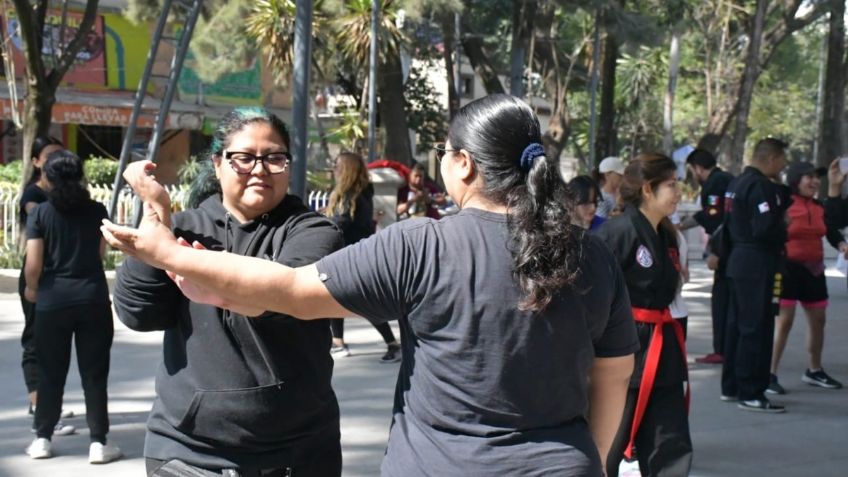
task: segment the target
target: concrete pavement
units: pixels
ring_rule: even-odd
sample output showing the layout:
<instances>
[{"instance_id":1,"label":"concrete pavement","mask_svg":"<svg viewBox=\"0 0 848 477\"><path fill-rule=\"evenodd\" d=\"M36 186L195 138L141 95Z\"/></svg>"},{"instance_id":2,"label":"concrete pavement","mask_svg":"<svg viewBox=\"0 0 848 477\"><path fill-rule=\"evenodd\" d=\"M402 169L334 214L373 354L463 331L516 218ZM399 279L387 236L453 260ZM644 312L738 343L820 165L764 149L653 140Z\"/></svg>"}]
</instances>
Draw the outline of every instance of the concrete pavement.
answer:
<instances>
[{"instance_id":1,"label":"concrete pavement","mask_svg":"<svg viewBox=\"0 0 848 477\"><path fill-rule=\"evenodd\" d=\"M790 394L774 399L788 407L786 415L767 415L745 412L718 399L720 367L695 364L693 359L710 351L709 293L711 276L700 261L692 264L692 282L686 286L684 295L690 308L688 349L693 392L691 422L695 456L692 477L762 476L780 477L848 475L848 455L843 444L848 440L848 390L831 391L811 387L799 381L806 364L805 344L806 324L800 309L782 364L779 378ZM0 282L0 377L5 384L0 389L0 477L59 476L144 476L142 452L146 414L154 395L153 377L161 356L161 333L137 333L126 329L117 319L109 387L111 428L109 440L122 448L126 456L122 461L97 467L87 464L88 437L84 416L84 403L76 367L72 364L66 387L65 407L80 415L66 421L79 429L77 435L53 438L54 459L32 461L22 452L34 436L30 433L31 420L26 414L25 390L21 376L19 339L23 318L14 288L7 279ZM354 356L336 359L334 386L341 403L344 477L378 476L379 467L387 437L397 364L384 365L377 362L384 350L379 334L363 320L347 320L346 336ZM844 277L828 278L831 295L824 362L828 373L848 384L848 294ZM632 466L625 466L623 476L639 475Z\"/></svg>"}]
</instances>

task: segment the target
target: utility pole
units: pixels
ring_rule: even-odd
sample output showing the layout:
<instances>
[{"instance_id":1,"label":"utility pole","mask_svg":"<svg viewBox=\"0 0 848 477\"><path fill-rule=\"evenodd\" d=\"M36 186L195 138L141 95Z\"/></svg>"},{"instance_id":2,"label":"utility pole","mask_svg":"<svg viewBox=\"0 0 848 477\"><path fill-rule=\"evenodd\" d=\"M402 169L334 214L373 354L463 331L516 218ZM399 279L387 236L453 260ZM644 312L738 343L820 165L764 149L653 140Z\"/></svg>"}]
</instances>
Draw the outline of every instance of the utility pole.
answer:
<instances>
[{"instance_id":1,"label":"utility pole","mask_svg":"<svg viewBox=\"0 0 848 477\"><path fill-rule=\"evenodd\" d=\"M295 36L294 43L294 77L293 100L292 137L292 154L294 159L291 165L289 192L306 200L306 174L308 126L309 76L310 70L312 25L313 15L313 0L296 0Z\"/></svg>"},{"instance_id":2,"label":"utility pole","mask_svg":"<svg viewBox=\"0 0 848 477\"><path fill-rule=\"evenodd\" d=\"M455 12L454 17L454 25L455 29L454 36L454 48L456 56L455 67L456 72L454 76L455 88L460 104L463 93L462 88L463 82L461 76L461 33L460 14Z\"/></svg>"},{"instance_id":3,"label":"utility pole","mask_svg":"<svg viewBox=\"0 0 848 477\"><path fill-rule=\"evenodd\" d=\"M369 115L368 136L368 163L376 161L376 132L377 110L377 71L378 55L379 33L379 0L372 0L371 33L370 56L368 94Z\"/></svg>"}]
</instances>

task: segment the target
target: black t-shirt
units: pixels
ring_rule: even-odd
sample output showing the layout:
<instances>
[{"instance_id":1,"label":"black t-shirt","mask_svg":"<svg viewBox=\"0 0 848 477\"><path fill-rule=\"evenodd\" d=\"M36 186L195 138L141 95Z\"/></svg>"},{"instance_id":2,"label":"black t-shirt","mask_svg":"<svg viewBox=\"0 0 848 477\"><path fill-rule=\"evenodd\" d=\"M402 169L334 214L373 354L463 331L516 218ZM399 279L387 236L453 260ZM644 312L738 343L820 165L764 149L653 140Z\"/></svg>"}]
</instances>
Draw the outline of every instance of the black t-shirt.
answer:
<instances>
[{"instance_id":1,"label":"black t-shirt","mask_svg":"<svg viewBox=\"0 0 848 477\"><path fill-rule=\"evenodd\" d=\"M44 239L44 265L38 288L37 310L48 310L75 305L109 303L108 290L100 254L100 245L102 237L100 229L102 219L107 218L107 212L102 204L90 200L75 210L63 213L58 211L50 202L45 202L37 206L30 214L27 223L27 239Z\"/></svg>"},{"instance_id":2,"label":"black t-shirt","mask_svg":"<svg viewBox=\"0 0 848 477\"><path fill-rule=\"evenodd\" d=\"M34 183L25 187L25 188L20 198L19 205L19 215L21 227L26 227L28 215L26 209L26 204L31 203L40 204L47 201L48 197L45 191L36 184Z\"/></svg>"},{"instance_id":3,"label":"black t-shirt","mask_svg":"<svg viewBox=\"0 0 848 477\"><path fill-rule=\"evenodd\" d=\"M316 265L333 297L346 308L376 323L399 319L404 353L395 396L394 418L382 475L455 475L459 470L468 475L600 475L597 453L583 417L587 409L587 378L595 357L616 357L636 352L638 345L623 277L612 255L597 238L585 236L581 243L583 263L580 279L574 287L561 291L541 314L517 309L522 293L513 275L513 260L507 247L508 235L506 215L465 208L459 214L441 220L413 219L398 223L372 237L322 259Z\"/></svg>"}]
</instances>

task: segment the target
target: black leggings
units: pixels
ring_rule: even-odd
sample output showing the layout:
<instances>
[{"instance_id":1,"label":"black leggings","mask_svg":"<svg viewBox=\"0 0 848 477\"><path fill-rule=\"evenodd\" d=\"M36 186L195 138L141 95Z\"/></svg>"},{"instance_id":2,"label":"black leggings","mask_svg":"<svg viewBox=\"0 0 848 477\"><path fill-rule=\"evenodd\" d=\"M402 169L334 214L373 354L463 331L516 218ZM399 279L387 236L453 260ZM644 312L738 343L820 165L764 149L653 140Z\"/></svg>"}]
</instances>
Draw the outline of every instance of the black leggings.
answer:
<instances>
[{"instance_id":1,"label":"black leggings","mask_svg":"<svg viewBox=\"0 0 848 477\"><path fill-rule=\"evenodd\" d=\"M36 433L39 438L51 438L55 427L60 417L65 384L70 362L72 339L76 345L77 361L86 403L86 417L91 441L104 443L109 429L107 405L107 383L110 361L110 352L114 331L110 305L105 303L72 306L48 311L37 310L35 318L35 331L36 349L40 371L35 422Z\"/></svg>"},{"instance_id":2,"label":"black leggings","mask_svg":"<svg viewBox=\"0 0 848 477\"><path fill-rule=\"evenodd\" d=\"M35 304L27 300L24 295L25 282L23 269L19 279L19 295L25 322L24 330L21 336L21 343L23 351L21 364L25 383L28 393L37 392L39 371L36 353L34 325L35 317Z\"/></svg>"},{"instance_id":3,"label":"black leggings","mask_svg":"<svg viewBox=\"0 0 848 477\"><path fill-rule=\"evenodd\" d=\"M389 323L382 323L377 325L373 325L380 334L386 344L395 343L396 339ZM332 334L333 338L340 339L344 339L344 319L331 319L330 322Z\"/></svg>"}]
</instances>

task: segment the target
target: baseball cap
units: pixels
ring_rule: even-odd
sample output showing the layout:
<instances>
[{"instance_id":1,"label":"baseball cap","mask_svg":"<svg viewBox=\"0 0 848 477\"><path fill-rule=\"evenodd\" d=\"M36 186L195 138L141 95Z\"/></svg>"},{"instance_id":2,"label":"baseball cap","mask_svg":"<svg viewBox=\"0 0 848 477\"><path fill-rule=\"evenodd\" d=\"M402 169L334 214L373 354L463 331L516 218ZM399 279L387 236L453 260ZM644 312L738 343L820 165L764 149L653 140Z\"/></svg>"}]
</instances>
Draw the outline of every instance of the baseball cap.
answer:
<instances>
[{"instance_id":1,"label":"baseball cap","mask_svg":"<svg viewBox=\"0 0 848 477\"><path fill-rule=\"evenodd\" d=\"M610 156L602 160L599 165L599 171L601 174L609 172L615 172L623 175L625 168L624 164L622 162L619 158L614 156Z\"/></svg>"},{"instance_id":2,"label":"baseball cap","mask_svg":"<svg viewBox=\"0 0 848 477\"><path fill-rule=\"evenodd\" d=\"M824 167L816 167L813 163L808 162L795 161L789 164L786 174L788 184L797 184L804 175L816 175L819 177L825 176L828 170Z\"/></svg>"}]
</instances>

